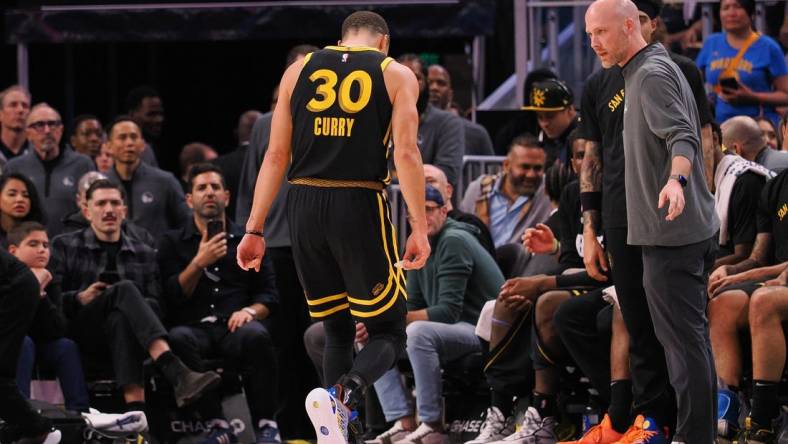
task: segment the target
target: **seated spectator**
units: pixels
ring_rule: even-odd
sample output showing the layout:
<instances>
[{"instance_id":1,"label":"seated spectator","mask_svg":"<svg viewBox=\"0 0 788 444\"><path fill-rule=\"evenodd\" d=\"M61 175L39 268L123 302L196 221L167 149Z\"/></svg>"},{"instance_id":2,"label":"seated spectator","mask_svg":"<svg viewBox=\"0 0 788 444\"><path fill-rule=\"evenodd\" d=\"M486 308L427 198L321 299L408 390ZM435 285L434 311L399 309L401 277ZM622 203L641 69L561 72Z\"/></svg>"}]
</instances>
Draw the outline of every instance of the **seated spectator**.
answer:
<instances>
[{"instance_id":1,"label":"seated spectator","mask_svg":"<svg viewBox=\"0 0 788 444\"><path fill-rule=\"evenodd\" d=\"M556 190L561 190L560 203L557 210L558 238L554 236L552 229L545 224L527 229L523 237L525 249L540 254L555 254L560 251L559 268L554 275L540 275L510 279L506 281L491 308L491 320L488 327L478 326L487 329L490 351L484 366L486 379L491 388L491 405L487 410L484 424L478 436L466 444L485 444L493 442L554 442L557 411L556 397L558 390L559 368L556 364L569 357L557 335L553 322L554 315L559 306L573 296L580 296L588 289L600 287L601 283L592 279L583 271L582 244L575 241L582 234L579 183L575 180L564 186L556 186ZM531 404L519 429L515 431L513 397L527 396L532 382ZM555 182L566 169L554 164L547 172ZM575 158L580 159L586 141L578 138L573 145ZM606 304L597 304L597 311L601 310ZM579 162L572 162L573 167L579 169ZM601 375L603 379L609 377L609 371ZM595 296L601 302L601 293Z\"/></svg>"},{"instance_id":2,"label":"seated spectator","mask_svg":"<svg viewBox=\"0 0 788 444\"><path fill-rule=\"evenodd\" d=\"M14 158L27 152L29 145L25 130L31 104L31 96L28 90L20 85L13 85L0 92L0 173L7 162Z\"/></svg>"},{"instance_id":3,"label":"seated spectator","mask_svg":"<svg viewBox=\"0 0 788 444\"><path fill-rule=\"evenodd\" d=\"M219 156L213 148L205 144L197 142L193 142L184 146L181 151L179 158L180 175L181 185L185 193L188 192L188 180L191 167L196 164L201 163L215 161Z\"/></svg>"},{"instance_id":4,"label":"seated spectator","mask_svg":"<svg viewBox=\"0 0 788 444\"><path fill-rule=\"evenodd\" d=\"M108 142L105 135L101 145L100 152L94 160L96 165L97 170L102 173L106 174L113 168L114 162L113 156Z\"/></svg>"},{"instance_id":5,"label":"seated spectator","mask_svg":"<svg viewBox=\"0 0 788 444\"><path fill-rule=\"evenodd\" d=\"M757 219L757 234L752 252L748 258L735 264L721 266L712 273L709 280L709 294L711 298L708 308L712 346L718 378L727 385L727 389L719 389L719 397L725 401L719 405L728 405L727 409L721 409L721 426L719 430L721 438L732 437L739 429L738 419L739 413L738 391L742 375L742 358L738 332L749 327L753 336L753 352L755 357L755 333L752 328L755 320L779 314L779 307L768 305L768 299L763 299L764 305L755 305L754 292L766 282L781 277L788 264L788 219L784 217L784 206L788 199L788 171L784 171L764 185L758 202ZM775 379L760 380L762 368L754 368L753 407L751 412L752 426L745 432L745 436L753 436L757 442L774 442L766 439L774 434L771 422L773 411L770 407L775 398L760 387L767 388L777 394ZM775 334L773 329L768 333L772 339L783 334Z\"/></svg>"},{"instance_id":6,"label":"seated spectator","mask_svg":"<svg viewBox=\"0 0 788 444\"><path fill-rule=\"evenodd\" d=\"M70 144L75 151L89 157L94 160L99 155L104 135L103 128L100 122L96 116L89 114L84 114L74 118L71 131Z\"/></svg>"},{"instance_id":7,"label":"seated spectator","mask_svg":"<svg viewBox=\"0 0 788 444\"><path fill-rule=\"evenodd\" d=\"M6 173L17 172L25 175L34 183L39 195L39 199L47 210L47 231L54 236L61 233L63 229L61 220L67 214L77 209L74 200L78 178L87 172L95 169L92 161L86 156L67 149L61 149L60 143L63 132L63 125L60 114L46 103L39 103L32 108L27 121L27 136L33 149L26 154L9 161L6 167Z\"/></svg>"},{"instance_id":8,"label":"seated spectator","mask_svg":"<svg viewBox=\"0 0 788 444\"><path fill-rule=\"evenodd\" d=\"M781 142L779 150L783 151L788 151L788 112L785 112L781 118L779 126L780 134L780 140Z\"/></svg>"},{"instance_id":9,"label":"seated spectator","mask_svg":"<svg viewBox=\"0 0 788 444\"><path fill-rule=\"evenodd\" d=\"M40 286L35 276L29 268L4 249L0 248L0 397L0 418L5 422L2 436L10 442L29 443L60 443L60 432L52 429L51 421L35 411L21 395L15 379L21 345L35 315L40 299Z\"/></svg>"},{"instance_id":10,"label":"seated spectator","mask_svg":"<svg viewBox=\"0 0 788 444\"><path fill-rule=\"evenodd\" d=\"M507 123L497 132L494 138L495 153L506 152L515 138L520 135L525 133L532 134L537 134L540 130L535 113L526 111L517 113L517 116ZM537 68L528 73L523 84L523 96L524 106L528 106L534 83L549 79L557 79L556 73L547 68Z\"/></svg>"},{"instance_id":11,"label":"seated spectator","mask_svg":"<svg viewBox=\"0 0 788 444\"><path fill-rule=\"evenodd\" d=\"M496 250L508 244L516 244L518 251L520 241L525 229L547 220L551 211L549 199L545 193L543 180L544 172L545 152L534 136L524 135L517 138L512 142L501 172L496 175L483 175L469 184L460 207L462 211L474 214L487 224L490 230ZM529 271L526 264L514 273L520 275Z\"/></svg>"},{"instance_id":12,"label":"seated spectator","mask_svg":"<svg viewBox=\"0 0 788 444\"><path fill-rule=\"evenodd\" d=\"M458 209L453 207L451 201L454 191L445 174L441 169L429 164L424 164L424 172L426 184L430 185L437 189L442 195L446 197L446 207L448 211L448 216L456 221L467 223L476 227L479 231L476 236L483 247L490 253L492 257L495 257L495 247L488 226L479 218L473 214L464 212Z\"/></svg>"},{"instance_id":13,"label":"seated spectator","mask_svg":"<svg viewBox=\"0 0 788 444\"><path fill-rule=\"evenodd\" d=\"M533 85L529 99L529 105L524 107L523 110L536 112L537 121L540 129L538 140L543 147L546 154L545 168L558 162L564 165L568 165L571 152L571 148L567 143L568 134L576 127L579 120L573 102L573 95L571 89L563 82L557 79L547 79Z\"/></svg>"},{"instance_id":14,"label":"seated spectator","mask_svg":"<svg viewBox=\"0 0 788 444\"><path fill-rule=\"evenodd\" d=\"M474 234L475 227L449 219L444 197L434 187L427 185L426 193L428 233L433 249L423 269L408 271L407 288L407 351L414 373L417 409L421 423L417 428L413 408L410 404L398 370L393 368L374 384L387 421L395 421L393 427L376 438L373 443L395 443L406 444L445 441L441 396L441 364L458 359L468 354L481 352L481 344L473 329L483 304L495 295L504 280L493 259L479 243ZM362 327L357 336L362 344L365 333Z\"/></svg>"},{"instance_id":15,"label":"seated spectator","mask_svg":"<svg viewBox=\"0 0 788 444\"><path fill-rule=\"evenodd\" d=\"M746 116L737 116L728 120L721 125L723 139L722 143L728 150L732 150L744 159L757 163L772 171L778 173L787 168L788 168L788 153L769 149L765 142L762 130L754 119Z\"/></svg>"},{"instance_id":16,"label":"seated spectator","mask_svg":"<svg viewBox=\"0 0 788 444\"><path fill-rule=\"evenodd\" d=\"M7 235L13 228L26 221L32 221L43 223L45 218L35 186L27 177L19 173L8 173L0 176L0 248L8 248Z\"/></svg>"},{"instance_id":17,"label":"seated spectator","mask_svg":"<svg viewBox=\"0 0 788 444\"><path fill-rule=\"evenodd\" d=\"M151 306L148 300L158 301L162 296L155 250L136 240L124 235L120 227L125 216L123 192L120 186L107 180L100 180L93 183L86 193L86 204L83 211L90 224L88 228L56 237L52 243L51 269L56 283L61 285L64 311L70 325L69 336L76 341L83 353L101 356L110 355L117 385L123 390L123 396L129 410L144 410L143 362L149 355L173 387L176 401L179 407L192 403L220 382L220 376L213 372L199 373L187 367L170 349L166 330Z\"/></svg>"},{"instance_id":18,"label":"seated spectator","mask_svg":"<svg viewBox=\"0 0 788 444\"><path fill-rule=\"evenodd\" d=\"M779 119L774 107L788 104L788 72L781 47L770 37L757 33L753 28L753 16L755 9L755 2L751 0L722 0L720 7L720 20L723 32L710 35L706 39L696 61L700 69L704 72L706 83L713 86L716 97L716 120L720 124L732 117L741 115L753 117L764 115L776 125Z\"/></svg>"},{"instance_id":19,"label":"seated spectator","mask_svg":"<svg viewBox=\"0 0 788 444\"><path fill-rule=\"evenodd\" d=\"M125 107L127 115L136 122L142 132L145 142L140 157L143 162L150 166L158 168L161 161L162 168L168 171L175 171L174 153L166 153L159 144L165 119L163 103L158 92L150 86L142 85L131 89L126 97Z\"/></svg>"},{"instance_id":20,"label":"seated spectator","mask_svg":"<svg viewBox=\"0 0 788 444\"><path fill-rule=\"evenodd\" d=\"M763 133L763 135L766 146L774 150L779 150L779 145L778 134L775 128L775 125L772 121L765 117L760 116L755 119Z\"/></svg>"},{"instance_id":21,"label":"seated spectator","mask_svg":"<svg viewBox=\"0 0 788 444\"><path fill-rule=\"evenodd\" d=\"M465 135L465 148L464 155L494 155L494 152L490 136L484 127L464 118L452 108L453 93L450 74L443 66L435 64L429 67L427 77L430 104L442 110L453 112L462 119Z\"/></svg>"},{"instance_id":22,"label":"seated spectator","mask_svg":"<svg viewBox=\"0 0 788 444\"><path fill-rule=\"evenodd\" d=\"M82 412L89 412L89 397L78 347L71 339L66 338L66 322L62 307L62 300L59 286L52 282L52 274L46 269L50 257L49 240L44 226L36 222L24 222L9 232L9 252L30 268L39 282L40 300L27 337L25 337L17 370L17 382L22 393L28 398L30 397L30 386L35 364L40 368L54 371L58 377L67 409Z\"/></svg>"},{"instance_id":23,"label":"seated spectator","mask_svg":"<svg viewBox=\"0 0 788 444\"><path fill-rule=\"evenodd\" d=\"M729 151L723 154L721 150L715 150L715 207L720 221L719 248L713 270L723 265L735 264L750 256L756 236L756 217L758 202L762 188L766 181L774 177L775 173L759 164L747 160Z\"/></svg>"},{"instance_id":24,"label":"seated spectator","mask_svg":"<svg viewBox=\"0 0 788 444\"><path fill-rule=\"evenodd\" d=\"M89 221L85 218L83 210L86 205L86 192L95 181L103 179L109 179L103 174L96 171L91 171L82 176L78 182L78 191L76 197L76 202L79 209L65 216L63 220L64 230L65 233L84 229L90 226ZM144 243L152 248L157 248L156 241L148 231L131 221L124 219L121 225L121 228L124 234Z\"/></svg>"},{"instance_id":25,"label":"seated spectator","mask_svg":"<svg viewBox=\"0 0 788 444\"><path fill-rule=\"evenodd\" d=\"M140 155L144 149L144 140L139 126L127 116L119 116L108 127L109 144L114 156L114 167L107 174L110 179L124 188L128 203L127 208L129 220L146 229L156 237L161 236L165 231L179 227L190 217L190 212L186 204L181 186L172 174L146 164L141 161Z\"/></svg>"},{"instance_id":26,"label":"seated spectator","mask_svg":"<svg viewBox=\"0 0 788 444\"><path fill-rule=\"evenodd\" d=\"M456 189L458 185L462 166L462 157L465 152L465 140L462 120L448 112L440 109L429 103L429 91L427 86L426 71L422 61L416 54L404 54L396 60L411 69L416 76L420 90L417 106L420 117L419 122L418 140L423 162L431 164L443 170L452 186Z\"/></svg>"},{"instance_id":27,"label":"seated spectator","mask_svg":"<svg viewBox=\"0 0 788 444\"><path fill-rule=\"evenodd\" d=\"M260 272L241 270L236 261L236 249L244 234L244 229L226 219L225 210L229 197L221 171L217 166L209 164L196 164L189 171L190 190L186 200L193 211L193 218L182 228L166 233L161 240L158 252L158 259L171 313L170 318L170 340L172 348L191 368L200 368L202 360L208 357L223 357L239 365L243 371L246 397L259 443L280 442L277 424L273 419L277 409L277 362L270 334L264 323L278 304L274 270L270 260L266 255ZM209 435L208 442L220 442L220 436L231 441L233 433L221 411L220 403L207 401L200 405L204 418L219 419ZM209 223L220 223L222 230L217 233L210 232Z\"/></svg>"}]
</instances>

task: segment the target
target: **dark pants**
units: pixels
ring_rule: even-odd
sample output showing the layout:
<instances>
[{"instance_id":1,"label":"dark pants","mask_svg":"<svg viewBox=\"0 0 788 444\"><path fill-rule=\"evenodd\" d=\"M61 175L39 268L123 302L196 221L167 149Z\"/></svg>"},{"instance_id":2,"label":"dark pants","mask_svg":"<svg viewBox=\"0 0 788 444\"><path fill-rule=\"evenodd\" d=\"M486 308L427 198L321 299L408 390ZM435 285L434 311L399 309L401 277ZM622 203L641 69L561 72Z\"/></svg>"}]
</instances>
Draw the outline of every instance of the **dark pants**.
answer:
<instances>
[{"instance_id":1,"label":"dark pants","mask_svg":"<svg viewBox=\"0 0 788 444\"><path fill-rule=\"evenodd\" d=\"M654 417L661 426L672 427L675 417L675 404L673 391L670 385L664 351L656 336L643 282L644 271L641 247L627 245L627 228L616 228L605 230L605 243L610 256L613 278L624 322L630 337L630 366L632 377L633 401L633 413Z\"/></svg>"},{"instance_id":2,"label":"dark pants","mask_svg":"<svg viewBox=\"0 0 788 444\"><path fill-rule=\"evenodd\" d=\"M130 281L124 280L113 285L103 292L87 305L80 308L71 324L71 334L84 353L102 356L109 350L117 383L121 387L132 384L143 385L143 363L148 356L148 347L154 339L167 338L167 333L160 320L135 284Z\"/></svg>"},{"instance_id":3,"label":"dark pants","mask_svg":"<svg viewBox=\"0 0 788 444\"><path fill-rule=\"evenodd\" d=\"M228 331L226 322L220 321L214 323L202 323L194 325L174 327L169 333L170 346L189 368L205 370L201 362L206 358L221 357L239 365L243 376L246 394L251 414L255 424L261 419L273 419L277 409L277 401L278 373L276 356L269 332L260 322L254 321L245 324L234 332ZM218 413L211 412L215 417Z\"/></svg>"},{"instance_id":4,"label":"dark pants","mask_svg":"<svg viewBox=\"0 0 788 444\"><path fill-rule=\"evenodd\" d=\"M304 413L303 401L311 389L320 385L320 379L311 365L302 337L311 323L303 290L299 281L290 247L268 247L266 253L272 260L276 274L276 284L279 295L279 308L276 315L271 318L271 332L274 338L279 364L279 383L287 390L280 390L279 411L277 419L282 437L305 437L302 431L311 431L313 427Z\"/></svg>"},{"instance_id":5,"label":"dark pants","mask_svg":"<svg viewBox=\"0 0 788 444\"><path fill-rule=\"evenodd\" d=\"M716 375L709 337L709 324L706 315L706 291L709 273L714 262L717 248L715 238L697 243L678 247L643 247L644 283L657 338L663 344L671 383L676 393L678 412L675 436L677 440L693 444L709 444L714 442L716 428Z\"/></svg>"},{"instance_id":6,"label":"dark pants","mask_svg":"<svg viewBox=\"0 0 788 444\"><path fill-rule=\"evenodd\" d=\"M10 425L31 432L29 436L40 433L46 426L41 417L34 412L24 400L19 392L14 379L22 342L30 327L39 301L39 285L34 275L26 266L0 247L0 400L0 417Z\"/></svg>"},{"instance_id":7,"label":"dark pants","mask_svg":"<svg viewBox=\"0 0 788 444\"><path fill-rule=\"evenodd\" d=\"M30 398L30 386L36 360L40 369L55 372L59 381L62 390L66 409L87 412L89 408L89 397L82 366L80 352L75 342L70 339L62 338L49 341L36 343L29 337L25 337L18 364L16 381L24 397Z\"/></svg>"},{"instance_id":8,"label":"dark pants","mask_svg":"<svg viewBox=\"0 0 788 444\"><path fill-rule=\"evenodd\" d=\"M610 402L610 352L611 330L613 307L602 298L602 289L598 289L570 299L560 305L553 319L554 326L564 346L574 361L585 375L589 378L592 384L606 404Z\"/></svg>"}]
</instances>

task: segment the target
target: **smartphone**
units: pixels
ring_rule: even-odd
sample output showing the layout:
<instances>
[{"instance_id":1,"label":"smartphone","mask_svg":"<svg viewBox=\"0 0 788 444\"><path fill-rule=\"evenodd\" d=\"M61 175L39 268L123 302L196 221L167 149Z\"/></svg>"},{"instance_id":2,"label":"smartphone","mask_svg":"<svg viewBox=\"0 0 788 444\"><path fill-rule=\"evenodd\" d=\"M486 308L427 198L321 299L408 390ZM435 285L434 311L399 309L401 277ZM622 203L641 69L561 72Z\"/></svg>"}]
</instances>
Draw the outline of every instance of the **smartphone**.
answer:
<instances>
[{"instance_id":1,"label":"smartphone","mask_svg":"<svg viewBox=\"0 0 788 444\"><path fill-rule=\"evenodd\" d=\"M719 79L720 86L726 89L732 90L736 90L740 88L739 82L738 82L736 78L732 77L727 77Z\"/></svg>"},{"instance_id":2,"label":"smartphone","mask_svg":"<svg viewBox=\"0 0 788 444\"><path fill-rule=\"evenodd\" d=\"M117 271L105 271L100 273L98 277L98 281L111 285L116 283L121 279Z\"/></svg>"},{"instance_id":3,"label":"smartphone","mask_svg":"<svg viewBox=\"0 0 788 444\"><path fill-rule=\"evenodd\" d=\"M224 228L223 223L220 219L212 219L207 224L207 236L209 240L216 236L218 234L224 232Z\"/></svg>"}]
</instances>

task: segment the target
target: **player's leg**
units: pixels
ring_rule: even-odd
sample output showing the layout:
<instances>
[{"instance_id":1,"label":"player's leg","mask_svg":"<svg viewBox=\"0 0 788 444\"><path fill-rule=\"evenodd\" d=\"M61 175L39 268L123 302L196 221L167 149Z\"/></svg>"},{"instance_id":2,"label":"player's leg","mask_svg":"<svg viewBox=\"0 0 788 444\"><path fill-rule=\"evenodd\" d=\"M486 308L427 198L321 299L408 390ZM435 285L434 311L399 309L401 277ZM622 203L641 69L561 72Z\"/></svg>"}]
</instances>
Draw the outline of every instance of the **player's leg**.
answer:
<instances>
[{"instance_id":1,"label":"player's leg","mask_svg":"<svg viewBox=\"0 0 788 444\"><path fill-rule=\"evenodd\" d=\"M753 293L750 303L749 319L752 341L753 379L751 414L747 421L747 438L752 442L774 442L777 430L773 421L779 417L778 387L786 361L786 343L782 328L782 321L788 319L788 287L777 286L760 288Z\"/></svg>"}]
</instances>

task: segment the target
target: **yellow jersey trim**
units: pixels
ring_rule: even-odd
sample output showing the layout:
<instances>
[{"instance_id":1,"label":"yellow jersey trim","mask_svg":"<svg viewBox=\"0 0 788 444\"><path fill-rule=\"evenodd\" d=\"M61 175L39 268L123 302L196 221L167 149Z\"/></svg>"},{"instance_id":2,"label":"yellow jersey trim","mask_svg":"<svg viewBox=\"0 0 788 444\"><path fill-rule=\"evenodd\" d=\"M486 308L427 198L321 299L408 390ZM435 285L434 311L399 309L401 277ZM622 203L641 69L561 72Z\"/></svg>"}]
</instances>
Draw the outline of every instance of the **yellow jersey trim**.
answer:
<instances>
[{"instance_id":1,"label":"yellow jersey trim","mask_svg":"<svg viewBox=\"0 0 788 444\"><path fill-rule=\"evenodd\" d=\"M338 300L346 298L348 296L347 291L339 294L327 296L322 298L311 300L307 298L307 303L312 306L319 305Z\"/></svg>"},{"instance_id":2,"label":"yellow jersey trim","mask_svg":"<svg viewBox=\"0 0 788 444\"><path fill-rule=\"evenodd\" d=\"M318 312L311 312L310 310L310 316L314 318L318 318L325 317L342 310L347 309L349 308L349 304L346 303L324 311Z\"/></svg>"},{"instance_id":3,"label":"yellow jersey trim","mask_svg":"<svg viewBox=\"0 0 788 444\"><path fill-rule=\"evenodd\" d=\"M302 67L303 66L305 66L310 60L313 54L313 52L311 52L307 54L306 55L304 58Z\"/></svg>"},{"instance_id":4,"label":"yellow jersey trim","mask_svg":"<svg viewBox=\"0 0 788 444\"><path fill-rule=\"evenodd\" d=\"M324 49L331 50L346 52L351 52L372 51L381 52L379 49L371 47L365 46L355 46L351 47L345 46L330 45L325 47Z\"/></svg>"},{"instance_id":5,"label":"yellow jersey trim","mask_svg":"<svg viewBox=\"0 0 788 444\"><path fill-rule=\"evenodd\" d=\"M381 63L381 67L382 71L385 71L388 66L394 59L390 57L386 57Z\"/></svg>"}]
</instances>

